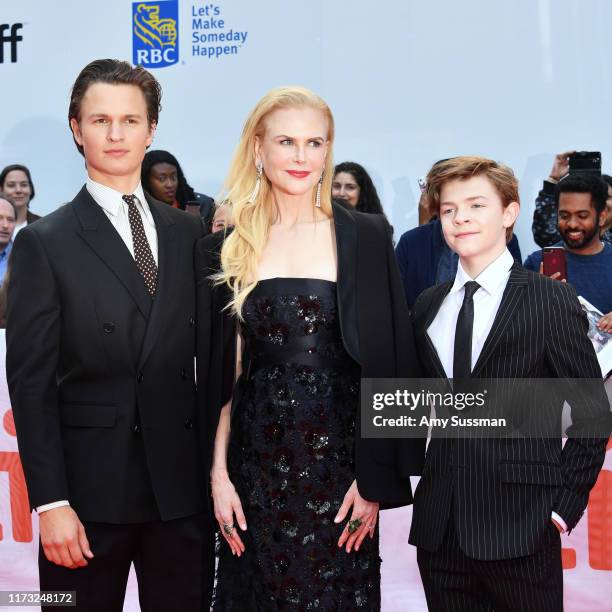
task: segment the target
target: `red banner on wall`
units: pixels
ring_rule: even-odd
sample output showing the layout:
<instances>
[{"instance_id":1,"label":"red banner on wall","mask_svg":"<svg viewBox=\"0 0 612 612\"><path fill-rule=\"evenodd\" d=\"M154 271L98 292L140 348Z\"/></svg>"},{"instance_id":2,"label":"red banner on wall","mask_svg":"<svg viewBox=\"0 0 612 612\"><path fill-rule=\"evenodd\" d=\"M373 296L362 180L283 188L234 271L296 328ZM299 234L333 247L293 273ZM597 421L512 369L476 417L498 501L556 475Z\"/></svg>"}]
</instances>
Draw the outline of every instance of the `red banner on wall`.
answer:
<instances>
[{"instance_id":1,"label":"red banner on wall","mask_svg":"<svg viewBox=\"0 0 612 612\"><path fill-rule=\"evenodd\" d=\"M4 372L4 332L0 331L0 590L38 590L37 556L38 552L38 528L36 515L30 515L25 481L19 457L15 429ZM593 612L610 609L612 598L612 442L608 447L605 465L591 494L587 512L570 536L563 536L564 594L566 612ZM427 609L416 562L416 550L407 543L411 517L411 507L381 512L382 612L423 611ZM127 612L137 612L139 608L134 577L132 572L124 608ZM414 488L419 479L412 479Z\"/></svg>"}]
</instances>

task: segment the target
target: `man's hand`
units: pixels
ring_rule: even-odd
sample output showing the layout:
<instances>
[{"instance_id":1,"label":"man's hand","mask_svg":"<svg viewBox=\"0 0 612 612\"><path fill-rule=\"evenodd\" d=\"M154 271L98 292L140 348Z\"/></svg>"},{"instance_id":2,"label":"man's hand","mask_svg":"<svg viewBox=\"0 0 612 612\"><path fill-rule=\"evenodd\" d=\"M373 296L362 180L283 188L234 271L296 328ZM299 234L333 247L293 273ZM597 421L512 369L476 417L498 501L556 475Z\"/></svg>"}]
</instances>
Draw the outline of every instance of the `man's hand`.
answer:
<instances>
[{"instance_id":1,"label":"man's hand","mask_svg":"<svg viewBox=\"0 0 612 612\"><path fill-rule=\"evenodd\" d=\"M52 563L72 569L89 565L86 559L92 559L94 555L90 549L84 528L77 515L70 506L64 506L43 512L39 516L41 542L46 558Z\"/></svg>"},{"instance_id":2,"label":"man's hand","mask_svg":"<svg viewBox=\"0 0 612 612\"><path fill-rule=\"evenodd\" d=\"M560 278L561 276L561 272L557 272L548 277L555 280L560 280L560 282L567 282L567 280L565 279ZM539 268L539 273L543 275L544 274L543 269L543 264L541 261Z\"/></svg>"},{"instance_id":3,"label":"man's hand","mask_svg":"<svg viewBox=\"0 0 612 612\"><path fill-rule=\"evenodd\" d=\"M598 321L597 326L600 330L608 333L612 333L612 311L611 313L606 314Z\"/></svg>"},{"instance_id":4,"label":"man's hand","mask_svg":"<svg viewBox=\"0 0 612 612\"><path fill-rule=\"evenodd\" d=\"M567 151L569 152L558 153L555 157L552 169L549 176L554 180L558 181L569 173L569 157L576 152L574 151Z\"/></svg>"}]
</instances>

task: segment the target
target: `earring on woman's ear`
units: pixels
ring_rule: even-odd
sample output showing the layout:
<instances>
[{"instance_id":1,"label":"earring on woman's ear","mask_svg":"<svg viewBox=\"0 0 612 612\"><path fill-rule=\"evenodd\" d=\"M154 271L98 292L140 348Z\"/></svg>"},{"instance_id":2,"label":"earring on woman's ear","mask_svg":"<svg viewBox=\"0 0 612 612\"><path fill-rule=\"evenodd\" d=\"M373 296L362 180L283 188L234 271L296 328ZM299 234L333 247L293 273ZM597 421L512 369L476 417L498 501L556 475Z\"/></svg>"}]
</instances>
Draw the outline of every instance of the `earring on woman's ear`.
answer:
<instances>
[{"instance_id":1,"label":"earring on woman's ear","mask_svg":"<svg viewBox=\"0 0 612 612\"><path fill-rule=\"evenodd\" d=\"M255 201L259 193L263 172L263 165L261 161L259 161L256 166L257 172L257 177L255 185L248 200L251 204Z\"/></svg>"},{"instance_id":2,"label":"earring on woman's ear","mask_svg":"<svg viewBox=\"0 0 612 612\"><path fill-rule=\"evenodd\" d=\"M321 189L323 181L324 176L324 172L323 172L318 182L316 194L315 205L317 208L321 208Z\"/></svg>"}]
</instances>

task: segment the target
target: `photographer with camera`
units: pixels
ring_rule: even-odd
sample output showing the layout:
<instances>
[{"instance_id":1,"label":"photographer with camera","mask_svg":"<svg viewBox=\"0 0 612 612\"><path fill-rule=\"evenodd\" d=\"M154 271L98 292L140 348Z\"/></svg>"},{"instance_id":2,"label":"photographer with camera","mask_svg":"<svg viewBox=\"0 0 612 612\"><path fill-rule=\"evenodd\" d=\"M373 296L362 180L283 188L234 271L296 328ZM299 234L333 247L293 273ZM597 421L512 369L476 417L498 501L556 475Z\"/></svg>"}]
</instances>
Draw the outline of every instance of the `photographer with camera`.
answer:
<instances>
[{"instance_id":1,"label":"photographer with camera","mask_svg":"<svg viewBox=\"0 0 612 612\"><path fill-rule=\"evenodd\" d=\"M567 151L556 155L553 164L550 174L543 182L543 186L535 201L535 208L533 217L532 230L534 241L542 248L554 245L560 241L561 237L557 228L557 209L555 199L555 185L562 179L570 173L570 157L578 155L576 151ZM601 176L607 184L607 195L606 206L607 214L606 221L602 229L601 237L604 242L612 243L612 177L605 174Z\"/></svg>"},{"instance_id":2,"label":"photographer with camera","mask_svg":"<svg viewBox=\"0 0 612 612\"><path fill-rule=\"evenodd\" d=\"M562 252L558 254L561 260L565 260L566 279L557 271L550 278L567 281L573 285L578 295L583 297L605 315L597 322L600 330L612 333L612 243L601 240L600 233L607 220L606 202L610 200L609 195L609 185L596 174L579 172L567 176L555 186L553 200L557 231L561 241L551 246L559 247ZM543 263L543 250L539 250L529 255L524 264L525 268L545 274Z\"/></svg>"}]
</instances>

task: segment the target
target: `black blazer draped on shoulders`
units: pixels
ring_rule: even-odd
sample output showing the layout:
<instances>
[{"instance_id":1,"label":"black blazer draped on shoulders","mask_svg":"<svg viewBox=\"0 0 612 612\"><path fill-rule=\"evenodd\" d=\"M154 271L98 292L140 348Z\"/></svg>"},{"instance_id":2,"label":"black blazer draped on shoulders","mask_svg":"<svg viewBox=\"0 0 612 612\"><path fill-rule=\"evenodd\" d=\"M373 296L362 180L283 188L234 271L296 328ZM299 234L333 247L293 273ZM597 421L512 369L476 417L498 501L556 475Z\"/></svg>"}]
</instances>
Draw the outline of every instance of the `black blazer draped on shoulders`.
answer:
<instances>
[{"instance_id":1,"label":"black blazer draped on shoulders","mask_svg":"<svg viewBox=\"0 0 612 612\"><path fill-rule=\"evenodd\" d=\"M361 378L407 378L420 376L411 321L393 251L389 226L384 217L349 211L334 203L333 210L338 258L337 289L338 310L342 337L347 352L361 367ZM227 286L213 284L209 277L220 269L220 256L224 235L220 232L201 239L196 248L198 335L197 372L206 475L209 476L216 432L221 408L232 396L236 343L236 318L225 308L231 297ZM364 439L358 426L355 444L355 462L358 488L363 498L380 502L383 509L413 503L409 475L420 474L424 462L425 440Z\"/></svg>"}]
</instances>

